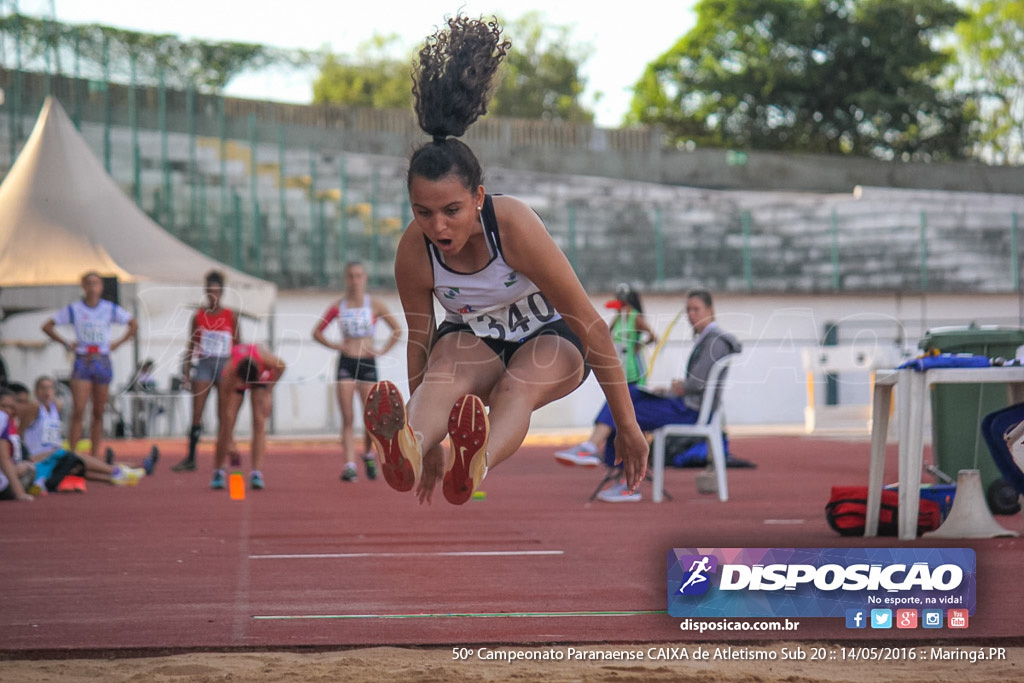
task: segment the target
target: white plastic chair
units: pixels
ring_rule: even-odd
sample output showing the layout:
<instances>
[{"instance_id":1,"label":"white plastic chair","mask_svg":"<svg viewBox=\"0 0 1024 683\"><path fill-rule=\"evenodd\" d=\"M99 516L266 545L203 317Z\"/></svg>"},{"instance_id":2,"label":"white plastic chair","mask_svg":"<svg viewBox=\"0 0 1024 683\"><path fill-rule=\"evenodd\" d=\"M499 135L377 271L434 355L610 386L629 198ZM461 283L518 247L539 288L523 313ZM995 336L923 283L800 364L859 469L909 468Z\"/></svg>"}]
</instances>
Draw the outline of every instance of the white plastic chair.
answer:
<instances>
[{"instance_id":1,"label":"white plastic chair","mask_svg":"<svg viewBox=\"0 0 1024 683\"><path fill-rule=\"evenodd\" d=\"M705 387L696 424L672 424L663 426L653 431L652 464L652 500L657 503L662 501L664 490L665 448L667 436L683 436L707 439L709 452L716 472L718 495L721 502L728 501L728 491L725 456L723 443L721 397L723 392L725 379L722 375L728 367L733 356L729 355L715 362L712 367Z\"/></svg>"}]
</instances>

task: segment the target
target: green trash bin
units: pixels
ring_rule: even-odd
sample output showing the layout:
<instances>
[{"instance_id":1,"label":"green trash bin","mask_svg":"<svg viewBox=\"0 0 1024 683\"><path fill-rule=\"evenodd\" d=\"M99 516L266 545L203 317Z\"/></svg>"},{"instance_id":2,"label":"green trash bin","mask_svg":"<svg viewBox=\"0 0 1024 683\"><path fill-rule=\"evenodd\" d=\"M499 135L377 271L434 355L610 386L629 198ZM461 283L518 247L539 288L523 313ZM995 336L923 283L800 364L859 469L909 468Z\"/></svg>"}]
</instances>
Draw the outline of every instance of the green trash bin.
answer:
<instances>
[{"instance_id":1,"label":"green trash bin","mask_svg":"<svg viewBox=\"0 0 1024 683\"><path fill-rule=\"evenodd\" d=\"M935 466L955 481L960 469L978 469L991 512L998 514L1012 514L1019 510L1016 493L1002 478L988 450L980 429L981 420L987 415L1008 405L1006 384L942 384L933 386L931 395L933 451ZM934 350L941 353L967 353L995 358L1010 359L1015 358L1018 347L1024 345L1024 329L998 326L972 326L936 328L928 331L918 346L926 352Z\"/></svg>"}]
</instances>

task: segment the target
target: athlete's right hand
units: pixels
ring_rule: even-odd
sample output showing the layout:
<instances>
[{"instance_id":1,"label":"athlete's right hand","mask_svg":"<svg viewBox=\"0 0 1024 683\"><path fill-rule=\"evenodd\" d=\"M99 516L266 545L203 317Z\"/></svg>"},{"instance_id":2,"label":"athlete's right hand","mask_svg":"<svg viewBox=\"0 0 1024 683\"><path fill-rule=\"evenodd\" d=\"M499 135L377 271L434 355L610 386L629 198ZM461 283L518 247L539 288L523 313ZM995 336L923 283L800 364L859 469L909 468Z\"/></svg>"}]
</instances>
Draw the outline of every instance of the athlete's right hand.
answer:
<instances>
[{"instance_id":1,"label":"athlete's right hand","mask_svg":"<svg viewBox=\"0 0 1024 683\"><path fill-rule=\"evenodd\" d=\"M443 478L444 470L444 448L438 444L423 454L421 475L417 489L417 496L421 504L425 502L430 504L433 491L438 482Z\"/></svg>"},{"instance_id":2,"label":"athlete's right hand","mask_svg":"<svg viewBox=\"0 0 1024 683\"><path fill-rule=\"evenodd\" d=\"M617 431L615 439L615 449L618 461L622 463L628 491L633 494L645 476L649 450L649 445L645 437L637 424L634 422Z\"/></svg>"}]
</instances>

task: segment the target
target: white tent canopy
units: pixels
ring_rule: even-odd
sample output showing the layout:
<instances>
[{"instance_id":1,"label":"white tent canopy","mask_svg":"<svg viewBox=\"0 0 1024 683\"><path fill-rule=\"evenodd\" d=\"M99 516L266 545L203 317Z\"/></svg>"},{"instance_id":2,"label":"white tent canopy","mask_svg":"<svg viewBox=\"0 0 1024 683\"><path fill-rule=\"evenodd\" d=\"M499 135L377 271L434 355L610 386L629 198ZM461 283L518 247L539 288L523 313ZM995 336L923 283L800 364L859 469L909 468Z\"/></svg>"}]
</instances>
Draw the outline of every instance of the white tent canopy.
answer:
<instances>
[{"instance_id":1,"label":"white tent canopy","mask_svg":"<svg viewBox=\"0 0 1024 683\"><path fill-rule=\"evenodd\" d=\"M109 176L56 99L49 97L21 154L0 187L0 307L7 311L58 307L80 296L79 284L82 273L92 270L118 278L123 300L132 301L152 314L200 302L203 275L212 268L223 271L228 284L223 304L256 317L269 316L276 293L275 285L222 265L173 237L144 213Z\"/></svg>"}]
</instances>

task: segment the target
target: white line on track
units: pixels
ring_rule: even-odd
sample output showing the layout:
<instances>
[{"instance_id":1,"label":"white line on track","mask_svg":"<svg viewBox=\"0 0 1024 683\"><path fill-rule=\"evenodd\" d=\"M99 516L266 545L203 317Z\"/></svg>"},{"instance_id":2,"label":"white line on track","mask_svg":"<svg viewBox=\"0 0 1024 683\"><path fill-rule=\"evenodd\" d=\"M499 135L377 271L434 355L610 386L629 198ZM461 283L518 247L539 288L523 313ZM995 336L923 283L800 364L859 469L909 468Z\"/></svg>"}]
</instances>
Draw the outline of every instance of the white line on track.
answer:
<instances>
[{"instance_id":1,"label":"white line on track","mask_svg":"<svg viewBox=\"0 0 1024 683\"><path fill-rule=\"evenodd\" d=\"M398 619L470 618L567 618L590 617L623 617L657 615L667 614L666 610L634 610L632 611L579 611L557 612L501 612L479 613L430 613L408 614L336 614L284 615L253 615L252 620L312 620L335 619L341 620Z\"/></svg>"},{"instance_id":2,"label":"white line on track","mask_svg":"<svg viewBox=\"0 0 1024 683\"><path fill-rule=\"evenodd\" d=\"M365 558L412 557L475 557L563 555L565 551L559 550L536 551L460 551L438 552L385 552L375 553L371 552L353 553L309 554L249 555L249 559L340 559Z\"/></svg>"}]
</instances>

